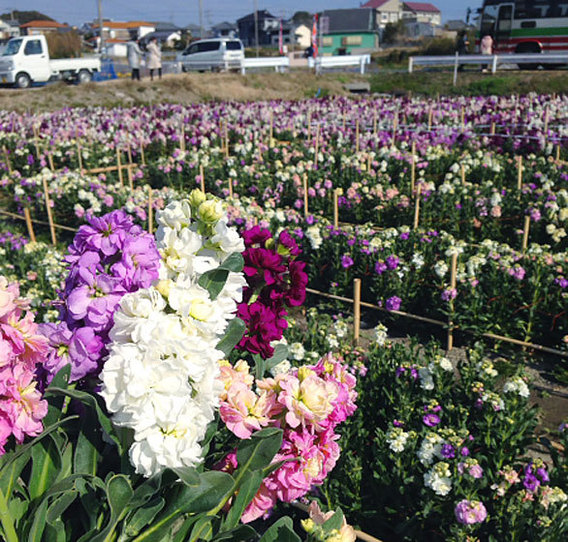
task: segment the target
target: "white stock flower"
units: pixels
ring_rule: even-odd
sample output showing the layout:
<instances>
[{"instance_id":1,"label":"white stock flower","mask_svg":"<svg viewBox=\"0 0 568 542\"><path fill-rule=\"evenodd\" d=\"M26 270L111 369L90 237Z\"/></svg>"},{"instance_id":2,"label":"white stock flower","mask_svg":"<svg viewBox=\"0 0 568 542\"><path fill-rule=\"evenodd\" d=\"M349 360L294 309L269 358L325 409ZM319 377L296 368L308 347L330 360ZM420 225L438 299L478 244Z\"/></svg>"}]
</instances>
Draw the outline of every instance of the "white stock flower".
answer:
<instances>
[{"instance_id":1,"label":"white stock flower","mask_svg":"<svg viewBox=\"0 0 568 542\"><path fill-rule=\"evenodd\" d=\"M289 352L293 359L297 361L300 361L304 359L305 355L305 350L302 344L297 342L291 344L289 348Z\"/></svg>"},{"instance_id":2,"label":"white stock flower","mask_svg":"<svg viewBox=\"0 0 568 542\"><path fill-rule=\"evenodd\" d=\"M425 486L431 488L437 495L444 496L448 494L451 491L452 487L451 473L448 464L444 462L439 462L429 471L424 474L424 482Z\"/></svg>"},{"instance_id":3,"label":"white stock flower","mask_svg":"<svg viewBox=\"0 0 568 542\"><path fill-rule=\"evenodd\" d=\"M515 393L521 397L526 398L530 397L530 391L528 386L526 382L520 377L516 376L506 382L503 388L503 393Z\"/></svg>"}]
</instances>

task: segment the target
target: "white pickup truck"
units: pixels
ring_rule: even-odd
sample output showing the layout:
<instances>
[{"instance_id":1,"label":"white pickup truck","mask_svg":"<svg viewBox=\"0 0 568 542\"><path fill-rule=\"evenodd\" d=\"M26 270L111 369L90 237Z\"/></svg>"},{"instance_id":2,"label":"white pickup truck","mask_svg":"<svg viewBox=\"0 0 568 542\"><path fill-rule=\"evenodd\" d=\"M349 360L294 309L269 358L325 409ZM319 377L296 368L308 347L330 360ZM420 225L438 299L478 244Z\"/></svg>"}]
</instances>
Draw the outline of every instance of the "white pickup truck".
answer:
<instances>
[{"instance_id":1,"label":"white pickup truck","mask_svg":"<svg viewBox=\"0 0 568 542\"><path fill-rule=\"evenodd\" d=\"M0 83L13 85L19 88L27 88L33 83L41 83L60 79L82 83L91 81L94 72L100 72L101 66L100 58L94 57L86 58L60 59L52 60L49 56L47 41L43 35L27 36L10 39L0 56Z\"/></svg>"}]
</instances>

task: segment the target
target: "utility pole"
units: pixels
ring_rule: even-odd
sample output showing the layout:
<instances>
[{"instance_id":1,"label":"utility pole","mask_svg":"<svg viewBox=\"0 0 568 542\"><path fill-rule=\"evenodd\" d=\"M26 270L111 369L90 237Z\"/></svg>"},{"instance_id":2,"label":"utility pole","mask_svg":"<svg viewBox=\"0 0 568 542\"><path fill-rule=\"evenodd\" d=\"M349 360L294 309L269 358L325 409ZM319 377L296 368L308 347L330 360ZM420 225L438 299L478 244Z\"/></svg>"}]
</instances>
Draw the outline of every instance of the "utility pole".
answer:
<instances>
[{"instance_id":1,"label":"utility pole","mask_svg":"<svg viewBox=\"0 0 568 542\"><path fill-rule=\"evenodd\" d=\"M102 8L102 0L98 0L98 12L99 30L100 34L99 47L99 53L102 54L104 41L103 38L103 29Z\"/></svg>"},{"instance_id":2,"label":"utility pole","mask_svg":"<svg viewBox=\"0 0 568 542\"><path fill-rule=\"evenodd\" d=\"M259 56L259 38L258 17L258 0L254 0L254 17L255 33L256 55L257 59Z\"/></svg>"},{"instance_id":3,"label":"utility pole","mask_svg":"<svg viewBox=\"0 0 568 542\"><path fill-rule=\"evenodd\" d=\"M203 11L202 0L199 0L199 17L200 35L200 39L204 39L203 19Z\"/></svg>"}]
</instances>

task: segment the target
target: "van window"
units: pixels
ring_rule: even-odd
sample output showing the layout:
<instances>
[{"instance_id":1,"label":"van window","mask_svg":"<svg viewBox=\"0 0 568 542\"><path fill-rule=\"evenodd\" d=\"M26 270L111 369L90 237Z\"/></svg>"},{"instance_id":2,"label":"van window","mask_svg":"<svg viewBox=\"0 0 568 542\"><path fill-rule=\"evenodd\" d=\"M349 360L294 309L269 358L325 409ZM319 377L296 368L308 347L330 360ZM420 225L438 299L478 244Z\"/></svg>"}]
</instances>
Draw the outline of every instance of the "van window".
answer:
<instances>
[{"instance_id":1,"label":"van window","mask_svg":"<svg viewBox=\"0 0 568 542\"><path fill-rule=\"evenodd\" d=\"M239 41L233 40L235 41L227 41L226 44L226 50L241 50L241 42Z\"/></svg>"},{"instance_id":2,"label":"van window","mask_svg":"<svg viewBox=\"0 0 568 542\"><path fill-rule=\"evenodd\" d=\"M198 51L197 44L195 44L186 49L186 51L182 54L186 55L193 54L197 52Z\"/></svg>"},{"instance_id":3,"label":"van window","mask_svg":"<svg viewBox=\"0 0 568 542\"><path fill-rule=\"evenodd\" d=\"M24 54L27 55L31 55L42 54L42 48L41 41L39 40L31 40L26 43L24 50Z\"/></svg>"},{"instance_id":4,"label":"van window","mask_svg":"<svg viewBox=\"0 0 568 542\"><path fill-rule=\"evenodd\" d=\"M198 48L198 52L206 52L219 50L221 42L217 41L210 41L212 42L208 42L198 43L196 44Z\"/></svg>"}]
</instances>

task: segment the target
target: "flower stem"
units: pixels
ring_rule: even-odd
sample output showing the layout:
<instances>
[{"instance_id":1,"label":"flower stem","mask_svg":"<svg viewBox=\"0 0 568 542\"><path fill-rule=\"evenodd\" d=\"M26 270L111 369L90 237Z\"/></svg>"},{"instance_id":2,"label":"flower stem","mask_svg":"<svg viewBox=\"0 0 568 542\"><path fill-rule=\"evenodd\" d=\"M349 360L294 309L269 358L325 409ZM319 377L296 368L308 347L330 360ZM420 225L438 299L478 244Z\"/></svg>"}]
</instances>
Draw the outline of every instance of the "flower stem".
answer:
<instances>
[{"instance_id":1,"label":"flower stem","mask_svg":"<svg viewBox=\"0 0 568 542\"><path fill-rule=\"evenodd\" d=\"M8 509L7 501L1 489L0 492L0 522L2 526L4 532L5 542L18 542L18 536L15 530L13 522L10 513Z\"/></svg>"}]
</instances>

